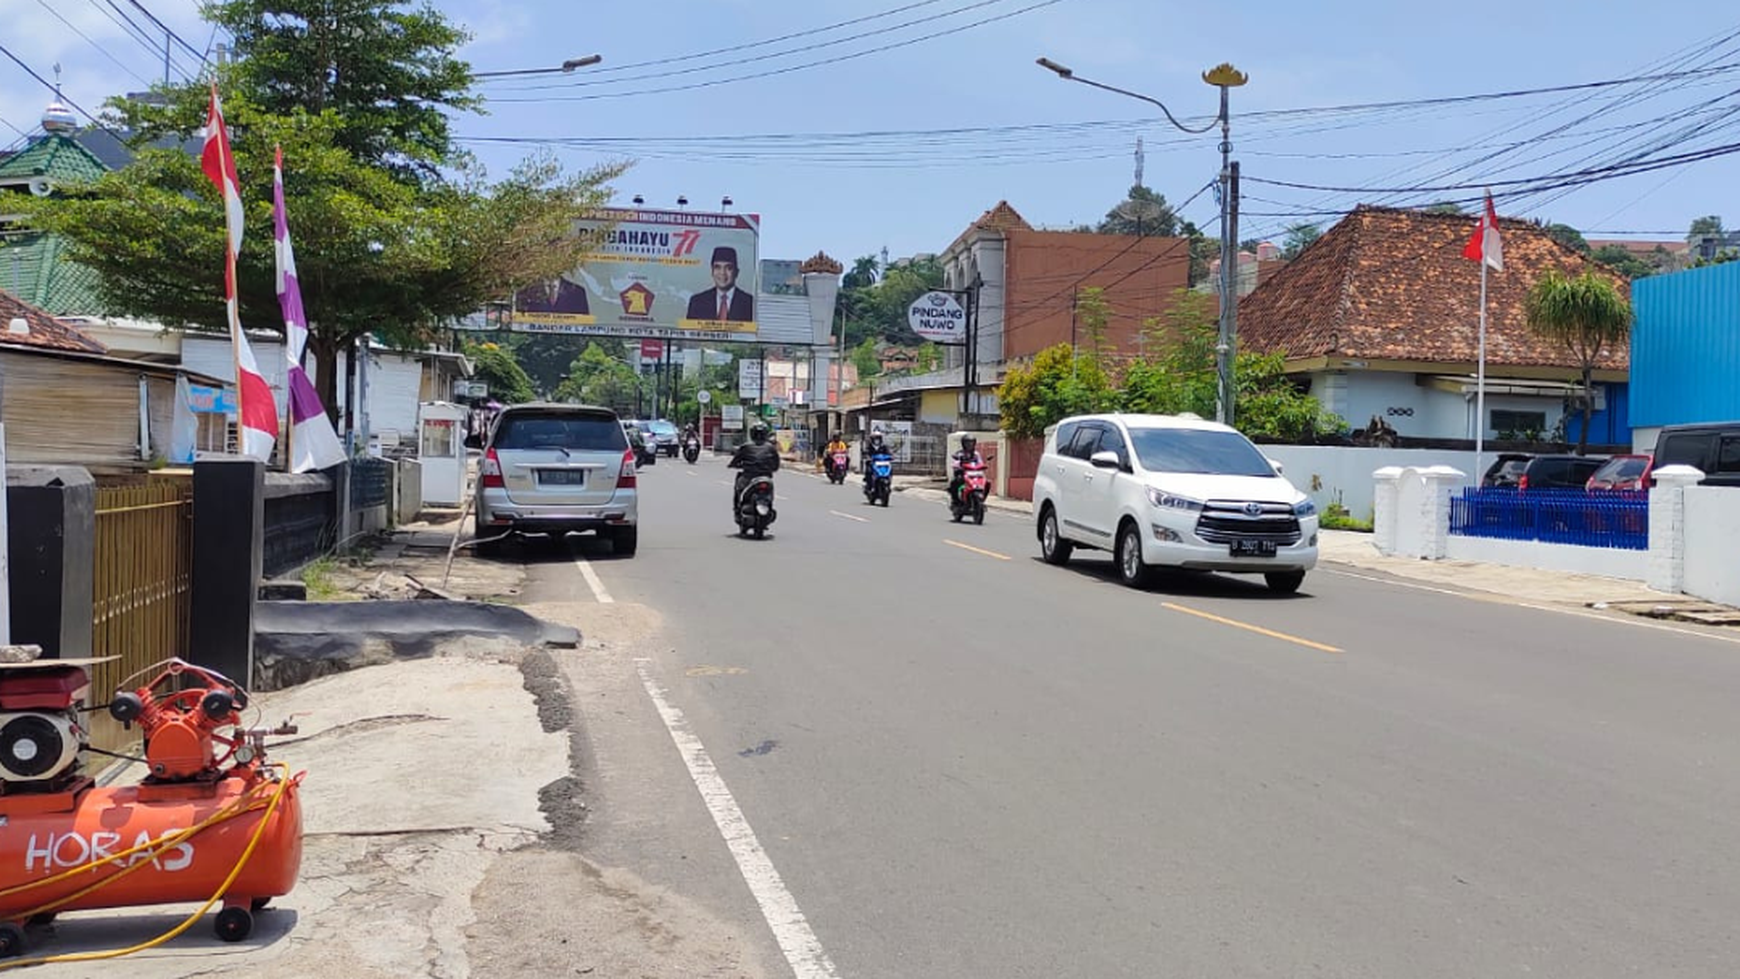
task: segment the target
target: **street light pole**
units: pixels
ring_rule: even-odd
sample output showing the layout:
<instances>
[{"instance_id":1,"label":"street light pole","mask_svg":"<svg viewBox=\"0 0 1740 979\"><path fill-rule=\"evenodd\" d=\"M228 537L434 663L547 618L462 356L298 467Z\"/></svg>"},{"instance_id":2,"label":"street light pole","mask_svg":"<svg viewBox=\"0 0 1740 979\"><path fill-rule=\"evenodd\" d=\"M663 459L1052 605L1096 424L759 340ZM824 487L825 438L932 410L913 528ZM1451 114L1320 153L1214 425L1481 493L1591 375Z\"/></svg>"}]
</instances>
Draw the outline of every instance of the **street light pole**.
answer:
<instances>
[{"instance_id":1,"label":"street light pole","mask_svg":"<svg viewBox=\"0 0 1740 979\"><path fill-rule=\"evenodd\" d=\"M1243 85L1249 78L1226 63L1202 74L1203 81L1220 89L1218 121L1221 129L1220 205L1221 209L1221 270L1219 324L1216 352L1217 376L1216 420L1229 426L1234 424L1236 399L1235 376L1236 350L1236 325L1239 281L1238 204L1238 164L1231 160L1229 97L1230 88Z\"/></svg>"},{"instance_id":2,"label":"street light pole","mask_svg":"<svg viewBox=\"0 0 1740 979\"><path fill-rule=\"evenodd\" d=\"M527 76L562 73L570 73L580 68L599 64L603 57L597 53L584 56L565 60L561 65L535 68L479 72L472 73L472 79Z\"/></svg>"},{"instance_id":3,"label":"street light pole","mask_svg":"<svg viewBox=\"0 0 1740 979\"><path fill-rule=\"evenodd\" d=\"M1216 420L1224 424L1233 424L1235 394L1233 367L1236 355L1238 164L1231 160L1229 90L1246 84L1248 76L1226 63L1202 73L1203 82L1220 89L1219 113L1206 127L1194 128L1183 125L1161 101L1145 95L1077 76L1071 69L1042 56L1036 63L1062 78L1143 101L1158 107L1175 128L1192 135L1204 133L1218 125L1221 130L1220 213L1221 235L1221 261L1219 331L1216 350L1217 382Z\"/></svg>"}]
</instances>

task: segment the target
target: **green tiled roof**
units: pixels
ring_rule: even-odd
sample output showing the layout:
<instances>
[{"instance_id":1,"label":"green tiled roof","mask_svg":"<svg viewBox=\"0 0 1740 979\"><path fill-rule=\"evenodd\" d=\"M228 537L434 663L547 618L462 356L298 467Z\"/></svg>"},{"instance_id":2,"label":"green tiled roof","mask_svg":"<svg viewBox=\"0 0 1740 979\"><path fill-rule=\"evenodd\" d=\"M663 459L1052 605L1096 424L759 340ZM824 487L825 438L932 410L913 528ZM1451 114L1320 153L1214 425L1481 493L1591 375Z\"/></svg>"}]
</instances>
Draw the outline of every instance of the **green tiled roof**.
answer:
<instances>
[{"instance_id":1,"label":"green tiled roof","mask_svg":"<svg viewBox=\"0 0 1740 979\"><path fill-rule=\"evenodd\" d=\"M0 160L0 181L13 182L38 176L61 181L93 181L108 171L99 159L75 140L59 134L50 134L38 138L28 146Z\"/></svg>"},{"instance_id":2,"label":"green tiled roof","mask_svg":"<svg viewBox=\"0 0 1740 979\"><path fill-rule=\"evenodd\" d=\"M0 288L21 300L56 316L105 314L98 290L98 274L93 270L65 258L66 242L58 236L40 232L0 235Z\"/></svg>"}]
</instances>

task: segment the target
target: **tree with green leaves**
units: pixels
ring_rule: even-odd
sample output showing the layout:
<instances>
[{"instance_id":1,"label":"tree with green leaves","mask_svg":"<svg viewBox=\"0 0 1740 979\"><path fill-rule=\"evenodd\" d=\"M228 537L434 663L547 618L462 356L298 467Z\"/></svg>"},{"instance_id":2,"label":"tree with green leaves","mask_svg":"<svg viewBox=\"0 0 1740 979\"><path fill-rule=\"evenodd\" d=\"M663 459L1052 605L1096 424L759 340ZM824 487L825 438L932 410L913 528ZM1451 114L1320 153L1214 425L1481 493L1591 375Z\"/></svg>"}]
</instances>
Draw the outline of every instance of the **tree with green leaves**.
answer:
<instances>
[{"instance_id":1,"label":"tree with green leaves","mask_svg":"<svg viewBox=\"0 0 1740 979\"><path fill-rule=\"evenodd\" d=\"M907 309L918 296L943 286L944 272L940 262L933 257L888 264L882 268L879 278L867 285L842 285L838 304L845 312L847 346L856 346L866 339L903 344L915 344L919 341L908 326Z\"/></svg>"},{"instance_id":2,"label":"tree with green leaves","mask_svg":"<svg viewBox=\"0 0 1740 979\"><path fill-rule=\"evenodd\" d=\"M1632 320L1632 308L1621 291L1609 278L1590 270L1571 278L1557 270L1549 270L1531 288L1525 302L1526 321L1531 331L1544 338L1557 342L1569 350L1578 363L1581 382L1582 425L1576 450L1579 455L1585 453L1594 403L1592 373L1604 353L1617 348L1627 341Z\"/></svg>"},{"instance_id":3,"label":"tree with green leaves","mask_svg":"<svg viewBox=\"0 0 1740 979\"><path fill-rule=\"evenodd\" d=\"M569 174L549 156L532 157L498 183L451 143L446 113L475 107L469 68L455 54L467 35L438 12L396 0L232 0L208 7L209 15L233 37L237 59L216 69L250 230L238 260L240 319L249 328L280 328L270 218L273 149L283 145L289 219L322 400L335 406L337 354L368 333L400 348L420 346L442 325L509 296L517 286L572 270L592 243L573 234L573 221L607 203L614 167ZM192 139L205 124L210 82L158 88L152 100L111 99L110 120L133 135L138 154L127 166L85 186L67 186L55 197L30 199L27 220L70 240L70 258L95 270L109 310L171 325L223 332L224 206L194 157L178 149L144 148L161 137Z\"/></svg>"},{"instance_id":4,"label":"tree with green leaves","mask_svg":"<svg viewBox=\"0 0 1740 979\"><path fill-rule=\"evenodd\" d=\"M1114 206L1095 229L1100 234L1153 236L1166 237L1175 236L1179 229L1178 217L1163 195L1145 186L1137 185L1131 187L1125 200Z\"/></svg>"},{"instance_id":5,"label":"tree with green leaves","mask_svg":"<svg viewBox=\"0 0 1740 979\"><path fill-rule=\"evenodd\" d=\"M645 385L644 380L630 364L606 350L596 341L589 343L585 350L571 362L567 375L553 393L557 401L592 404L614 407L634 404Z\"/></svg>"},{"instance_id":6,"label":"tree with green leaves","mask_svg":"<svg viewBox=\"0 0 1740 979\"><path fill-rule=\"evenodd\" d=\"M1010 365L997 392L1002 428L1016 438L1037 438L1044 434L1045 429L1070 416L1107 410L1116 405L1117 397L1109 376L1097 361L1089 357L1077 356L1068 344L1057 344L1040 352L1029 365Z\"/></svg>"},{"instance_id":7,"label":"tree with green leaves","mask_svg":"<svg viewBox=\"0 0 1740 979\"><path fill-rule=\"evenodd\" d=\"M1542 230L1551 238L1567 248L1578 253L1588 255L1591 251L1591 247L1580 231L1572 226L1561 223L1549 223L1542 226Z\"/></svg>"},{"instance_id":8,"label":"tree with green leaves","mask_svg":"<svg viewBox=\"0 0 1740 979\"><path fill-rule=\"evenodd\" d=\"M867 336L851 350L849 357L860 379L865 379L879 375L882 371L882 366L878 351L878 342L873 338Z\"/></svg>"},{"instance_id":9,"label":"tree with green leaves","mask_svg":"<svg viewBox=\"0 0 1740 979\"><path fill-rule=\"evenodd\" d=\"M1453 201L1441 201L1429 205L1423 208L1424 213L1430 214L1453 215L1463 215L1467 213L1462 205Z\"/></svg>"},{"instance_id":10,"label":"tree with green leaves","mask_svg":"<svg viewBox=\"0 0 1740 979\"><path fill-rule=\"evenodd\" d=\"M1112 309L1102 286L1090 286L1081 289L1075 294L1072 312L1075 328L1076 351L1097 363L1104 363L1107 341L1107 331Z\"/></svg>"},{"instance_id":11,"label":"tree with green leaves","mask_svg":"<svg viewBox=\"0 0 1740 979\"><path fill-rule=\"evenodd\" d=\"M1707 236L1715 236L1720 237L1726 234L1722 217L1718 215L1706 215L1694 219L1689 226L1686 240L1695 246Z\"/></svg>"},{"instance_id":12,"label":"tree with green leaves","mask_svg":"<svg viewBox=\"0 0 1740 979\"><path fill-rule=\"evenodd\" d=\"M877 255L872 254L860 257L854 261L852 267L842 278L842 289L851 290L870 288L876 284L880 270L880 262Z\"/></svg>"},{"instance_id":13,"label":"tree with green leaves","mask_svg":"<svg viewBox=\"0 0 1740 979\"><path fill-rule=\"evenodd\" d=\"M1590 255L1592 259L1625 276L1629 279L1634 279L1657 274L1662 271L1656 264L1635 254L1621 245L1609 244L1593 250Z\"/></svg>"},{"instance_id":14,"label":"tree with green leaves","mask_svg":"<svg viewBox=\"0 0 1740 979\"><path fill-rule=\"evenodd\" d=\"M523 403L535 400L536 393L529 378L508 350L492 341L466 347L464 353L473 362L474 376L488 384L491 398L510 404Z\"/></svg>"},{"instance_id":15,"label":"tree with green leaves","mask_svg":"<svg viewBox=\"0 0 1740 979\"><path fill-rule=\"evenodd\" d=\"M1299 223L1287 227L1280 257L1290 262L1321 236L1322 232L1318 225L1309 223Z\"/></svg>"},{"instance_id":16,"label":"tree with green leaves","mask_svg":"<svg viewBox=\"0 0 1740 979\"><path fill-rule=\"evenodd\" d=\"M1165 315L1148 321L1149 355L1129 365L1124 375L1119 406L1121 410L1157 414L1192 413L1205 418L1213 418L1218 395L1216 299L1211 295L1180 289ZM1346 426L1342 419L1323 410L1320 401L1299 389L1287 375L1284 354L1241 351L1234 360L1235 426L1250 437L1294 442L1307 440L1321 433L1343 431Z\"/></svg>"}]
</instances>

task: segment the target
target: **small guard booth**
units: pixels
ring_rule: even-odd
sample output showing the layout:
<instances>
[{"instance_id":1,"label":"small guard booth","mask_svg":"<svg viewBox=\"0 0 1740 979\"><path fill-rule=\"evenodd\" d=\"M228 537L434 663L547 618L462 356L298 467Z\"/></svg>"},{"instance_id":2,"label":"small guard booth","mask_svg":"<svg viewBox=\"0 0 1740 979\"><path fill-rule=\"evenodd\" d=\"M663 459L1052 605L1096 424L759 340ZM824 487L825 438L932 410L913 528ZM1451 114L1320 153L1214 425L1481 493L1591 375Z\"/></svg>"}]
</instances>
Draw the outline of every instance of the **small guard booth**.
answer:
<instances>
[{"instance_id":1,"label":"small guard booth","mask_svg":"<svg viewBox=\"0 0 1740 979\"><path fill-rule=\"evenodd\" d=\"M464 427L470 410L464 406L446 402L424 402L419 405L418 418L419 449L423 500L425 506L446 507L460 507L464 497L467 462Z\"/></svg>"}]
</instances>

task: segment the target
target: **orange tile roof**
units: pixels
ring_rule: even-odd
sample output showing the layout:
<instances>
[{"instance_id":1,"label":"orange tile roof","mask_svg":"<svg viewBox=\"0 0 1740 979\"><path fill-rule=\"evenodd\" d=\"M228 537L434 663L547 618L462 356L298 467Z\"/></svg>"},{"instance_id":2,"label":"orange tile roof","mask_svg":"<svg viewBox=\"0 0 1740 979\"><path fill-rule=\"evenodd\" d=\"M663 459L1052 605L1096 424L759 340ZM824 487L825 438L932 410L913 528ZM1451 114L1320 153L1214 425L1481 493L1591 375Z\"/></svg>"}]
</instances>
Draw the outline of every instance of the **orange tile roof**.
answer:
<instances>
[{"instance_id":1,"label":"orange tile roof","mask_svg":"<svg viewBox=\"0 0 1740 979\"><path fill-rule=\"evenodd\" d=\"M1031 225L1005 200L1001 200L995 205L986 211L958 236L945 251L951 251L972 232L979 229L988 229L1007 230L1014 229L1031 230Z\"/></svg>"},{"instance_id":2,"label":"orange tile roof","mask_svg":"<svg viewBox=\"0 0 1740 979\"><path fill-rule=\"evenodd\" d=\"M36 347L99 354L108 352L103 345L72 326L62 323L43 310L22 301L5 290L0 290L0 344ZM23 319L28 327L28 332L14 333L9 327L15 319Z\"/></svg>"},{"instance_id":3,"label":"orange tile roof","mask_svg":"<svg viewBox=\"0 0 1740 979\"><path fill-rule=\"evenodd\" d=\"M1475 229L1477 218L1362 205L1239 302L1238 332L1241 349L1285 353L1291 360L1324 355L1465 365L1477 360L1480 266L1460 254ZM1547 269L1556 268L1573 275L1590 268L1607 275L1628 292L1628 280L1553 240L1532 222L1501 219L1505 270L1488 274L1487 356L1491 366L1576 368L1578 364L1566 347L1534 336L1525 323L1524 304L1528 290ZM1605 354L1598 368L1624 370L1628 368L1628 348Z\"/></svg>"}]
</instances>

